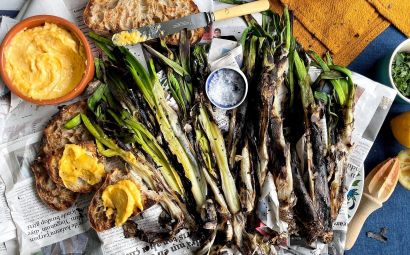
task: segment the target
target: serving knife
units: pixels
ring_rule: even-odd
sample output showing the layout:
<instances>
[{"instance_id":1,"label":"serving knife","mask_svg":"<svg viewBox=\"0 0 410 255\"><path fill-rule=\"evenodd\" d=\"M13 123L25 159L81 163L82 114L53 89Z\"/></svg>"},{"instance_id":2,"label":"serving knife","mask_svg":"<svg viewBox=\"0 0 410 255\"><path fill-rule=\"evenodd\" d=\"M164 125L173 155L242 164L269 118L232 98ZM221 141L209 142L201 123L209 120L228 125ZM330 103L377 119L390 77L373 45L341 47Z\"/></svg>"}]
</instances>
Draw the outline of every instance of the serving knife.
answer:
<instances>
[{"instance_id":1,"label":"serving knife","mask_svg":"<svg viewBox=\"0 0 410 255\"><path fill-rule=\"evenodd\" d=\"M269 0L258 0L256 1L231 7L212 12L202 12L181 18L151 25L114 34L112 38L114 44L121 46L134 45L149 40L177 33L184 29L192 30L203 27L206 27L214 22L227 19L268 10L270 6Z\"/></svg>"},{"instance_id":2,"label":"serving knife","mask_svg":"<svg viewBox=\"0 0 410 255\"><path fill-rule=\"evenodd\" d=\"M388 200L392 194L397 184L399 176L400 167L398 157L386 160L374 168L365 179L363 194L358 208L354 216L348 226L345 248L347 250L352 248L360 232L365 221L372 212L382 207L382 204Z\"/></svg>"}]
</instances>

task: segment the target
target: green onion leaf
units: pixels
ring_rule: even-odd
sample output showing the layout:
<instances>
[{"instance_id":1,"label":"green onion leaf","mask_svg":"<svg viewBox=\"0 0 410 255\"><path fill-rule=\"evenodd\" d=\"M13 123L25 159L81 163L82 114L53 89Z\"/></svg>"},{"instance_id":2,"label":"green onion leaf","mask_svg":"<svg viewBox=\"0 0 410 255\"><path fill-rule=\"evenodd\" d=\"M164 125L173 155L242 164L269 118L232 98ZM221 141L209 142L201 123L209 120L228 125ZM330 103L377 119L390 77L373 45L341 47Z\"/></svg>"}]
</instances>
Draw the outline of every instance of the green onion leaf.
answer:
<instances>
[{"instance_id":1,"label":"green onion leaf","mask_svg":"<svg viewBox=\"0 0 410 255\"><path fill-rule=\"evenodd\" d=\"M80 114L77 114L77 115L65 123L64 128L67 129L72 129L76 127L82 123Z\"/></svg>"}]
</instances>

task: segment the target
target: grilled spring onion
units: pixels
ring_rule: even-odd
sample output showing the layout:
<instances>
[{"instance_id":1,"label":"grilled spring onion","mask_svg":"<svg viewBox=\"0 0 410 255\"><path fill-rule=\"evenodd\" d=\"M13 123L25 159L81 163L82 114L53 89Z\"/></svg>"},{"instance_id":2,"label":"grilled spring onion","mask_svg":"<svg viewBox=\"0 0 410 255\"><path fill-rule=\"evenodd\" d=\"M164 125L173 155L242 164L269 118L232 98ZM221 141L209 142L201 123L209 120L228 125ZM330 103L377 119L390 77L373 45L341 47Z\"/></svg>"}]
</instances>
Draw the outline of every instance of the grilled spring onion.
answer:
<instances>
[{"instance_id":1,"label":"grilled spring onion","mask_svg":"<svg viewBox=\"0 0 410 255\"><path fill-rule=\"evenodd\" d=\"M118 123L126 123L130 129L134 132L134 140L139 143L142 148L154 159L159 166L162 166L161 171L167 183L161 183L163 177L157 174L156 177L158 185L149 185L154 190L168 189L167 184L176 192L185 197L184 190L179 177L173 168L161 147L158 144L154 136L147 131L146 127L137 121L134 117L136 110L133 104L136 100L131 96L135 96L132 90L127 89L118 77L112 76L112 72L109 80L112 90L117 92L116 97L121 100L121 105L126 107L129 112L117 105L112 97L111 93L107 93L107 85L100 86L94 94L89 98L88 103L90 109L94 112L99 108L98 101L102 99L106 100L108 104L112 109L108 112ZM185 221L192 225L192 219L185 206L180 200L178 196L168 195L173 192L164 193L164 201L163 205L178 223L174 229L180 228L178 226L184 221L181 215L184 214ZM120 48L115 48L110 41L92 33L91 37L101 45L105 46L103 51L108 54L114 56L114 51L117 55L121 54ZM107 156L115 155L110 148L106 150L103 147L102 142L97 142L99 149ZM142 72L141 77L148 85L150 80L146 72ZM107 82L106 70L101 60L99 65L104 72L104 81ZM117 60L123 58L117 57L109 60L119 66L123 63ZM145 123L152 127L148 116L139 113L140 116L144 117ZM142 66L137 60L135 64L139 69L143 70ZM152 181L149 176L143 175L147 182ZM121 112L120 117L116 116L115 112ZM126 122L123 118L127 118Z\"/></svg>"},{"instance_id":2,"label":"grilled spring onion","mask_svg":"<svg viewBox=\"0 0 410 255\"><path fill-rule=\"evenodd\" d=\"M148 52L160 60L166 65L168 82L171 94L180 107L183 111L184 116L186 116L187 110L192 102L193 92L190 75L190 45L189 40L187 37L187 31L183 30L180 34L179 56L174 56L174 54L166 45L165 41L163 39L161 42L162 47L168 52L168 57L162 54L158 51L147 45L144 45Z\"/></svg>"},{"instance_id":3,"label":"grilled spring onion","mask_svg":"<svg viewBox=\"0 0 410 255\"><path fill-rule=\"evenodd\" d=\"M244 70L250 80L254 79L254 76L258 78L258 86L257 91L249 93L255 93L254 97L259 98L258 102L259 106L259 118L257 122L258 132L258 154L259 158L258 162L257 171L259 186L262 188L268 168L269 159L268 140L269 117L271 114L271 109L274 97L275 87L281 86L283 81L278 80L281 75L276 75L277 71L284 71L287 64L276 62L274 55L278 53L283 55L280 61L286 61L288 57L286 53L290 46L291 34L291 25L287 8L285 8L283 20L270 12L265 12L263 26L260 26L254 18L249 15L245 16L245 20L250 28L243 36L241 42L245 44L244 49ZM255 68L262 69L261 75L255 75ZM262 58L258 53L262 51ZM287 171L290 175L292 171ZM291 181L292 177L287 180Z\"/></svg>"},{"instance_id":4,"label":"grilled spring onion","mask_svg":"<svg viewBox=\"0 0 410 255\"><path fill-rule=\"evenodd\" d=\"M307 72L306 66L299 56L298 52L295 49L294 54L294 65L296 73L297 78L297 82L299 86L302 105L304 110L305 122L306 159L305 168L303 174L307 173L308 179L308 190L311 198L315 201L314 190L314 177L312 167L313 169L312 163L313 164L312 160L313 154L312 150L312 146L310 142L310 132L309 123L307 115L307 111L310 105L314 104L314 100L313 95L310 88L310 78Z\"/></svg>"},{"instance_id":5,"label":"grilled spring onion","mask_svg":"<svg viewBox=\"0 0 410 255\"><path fill-rule=\"evenodd\" d=\"M341 106L345 106L349 103L350 95L354 94L353 92L354 86L351 77L351 72L346 68L340 66L336 66L331 63L329 65L324 62L318 54L312 51L311 50L310 55L312 58L323 71L324 72L328 72L332 70L332 69L338 71L339 71L347 76L347 79L331 79L330 81L333 86L334 89L337 94L337 98L339 103ZM331 59L328 60L331 61Z\"/></svg>"},{"instance_id":6,"label":"grilled spring onion","mask_svg":"<svg viewBox=\"0 0 410 255\"><path fill-rule=\"evenodd\" d=\"M196 125L195 131L196 137L197 147L203 163L202 163L206 168L212 176L216 177L216 173L214 167L214 160L210 147L209 142L207 138L201 128Z\"/></svg>"},{"instance_id":7,"label":"grilled spring onion","mask_svg":"<svg viewBox=\"0 0 410 255\"><path fill-rule=\"evenodd\" d=\"M257 138L258 142L258 154L259 158L258 162L257 171L258 179L260 187L262 187L264 183L266 175L268 171L269 155L268 143L269 139L268 135L269 121L269 117L273 101L273 87L270 82L274 80L274 71L275 67L274 60L274 53L272 49L268 46L264 51L263 66L263 70L261 74L261 78L257 89L259 98L258 101L259 105L258 122L258 134Z\"/></svg>"},{"instance_id":8,"label":"grilled spring onion","mask_svg":"<svg viewBox=\"0 0 410 255\"><path fill-rule=\"evenodd\" d=\"M264 24L264 29L266 34L272 33L269 29L273 28L276 32L273 36L274 42L271 42L272 38L268 37L264 40L270 47L275 49L266 51L264 60L267 74L271 80L265 80L260 85L260 94L264 97L271 94L273 101L270 107L263 107L268 110L269 140L268 145L268 160L271 171L275 178L275 182L279 203L280 219L288 223L288 231L292 233L296 228L293 211L295 198L293 192L293 182L291 164L290 146L285 140L284 134L283 117L283 107L287 101L287 95L279 92L286 91L284 75L288 66L288 54L290 46L291 36L290 32L291 27L288 10L285 7L283 19L269 12L263 15L270 17L271 25ZM271 52L275 53L272 59ZM262 115L263 119L267 117Z\"/></svg>"},{"instance_id":9,"label":"grilled spring onion","mask_svg":"<svg viewBox=\"0 0 410 255\"><path fill-rule=\"evenodd\" d=\"M213 198L219 206L218 211L218 221L215 222L216 226L213 226L213 231L207 227L207 222L204 228L207 232L211 231L205 239L204 243L197 253L200 254L208 254L214 242L217 231L223 229L223 225L231 219L231 214L229 210L224 196L220 190L219 179L212 163L211 162L207 163L203 162L207 169L203 168L204 174L209 186L213 193ZM197 122L196 131L196 137L198 150L201 151L202 158L205 160L211 158L212 154L208 140ZM201 216L203 218L208 218L211 217L206 215L209 214L208 210L206 211L202 211ZM228 232L225 237L229 240L232 240L232 235Z\"/></svg>"},{"instance_id":10,"label":"grilled spring onion","mask_svg":"<svg viewBox=\"0 0 410 255\"><path fill-rule=\"evenodd\" d=\"M240 190L240 199L243 210L243 212L247 214L251 214L254 208L255 200L256 196L254 176L251 151L250 151L248 138L243 147L241 152L240 171L240 179L242 184Z\"/></svg>"},{"instance_id":11,"label":"grilled spring onion","mask_svg":"<svg viewBox=\"0 0 410 255\"><path fill-rule=\"evenodd\" d=\"M130 113L137 111L130 97L131 95L114 69L107 68L107 72L105 72L104 79L109 85L108 87L105 83L101 84L89 98L87 102L89 109L95 113L96 117L100 120L104 118L106 122L110 115L118 126L118 131L125 127L132 131L132 139L141 146L142 150L152 157L155 162L160 168L162 174L168 185L176 192L182 196L185 197L184 189L179 176L171 164L162 148L159 145L155 138L142 123L138 122L136 118ZM97 145L101 154L108 156L113 156L112 152L108 150L104 150L102 144L97 139ZM101 69L106 70L101 59ZM104 104L104 114L102 113L101 108L102 104Z\"/></svg>"},{"instance_id":12,"label":"grilled spring onion","mask_svg":"<svg viewBox=\"0 0 410 255\"><path fill-rule=\"evenodd\" d=\"M202 156L200 157L203 167L204 175L206 179L209 186L213 192L215 201L219 204L220 208L219 213L224 218L223 220L230 218L230 213L224 196L220 190L220 181L217 173L215 170L215 158L213 153L208 139L206 135L197 121L195 126L196 142L196 147L197 153Z\"/></svg>"},{"instance_id":13,"label":"grilled spring onion","mask_svg":"<svg viewBox=\"0 0 410 255\"><path fill-rule=\"evenodd\" d=\"M236 165L236 157L238 153L244 146L244 142L245 138L248 134L244 134L247 127L246 118L247 114L248 102L247 100L242 103L242 105L237 109L232 110L231 115L227 137L226 137L228 153L229 165L231 169L234 169Z\"/></svg>"},{"instance_id":14,"label":"grilled spring onion","mask_svg":"<svg viewBox=\"0 0 410 255\"><path fill-rule=\"evenodd\" d=\"M192 184L192 192L197 205L197 211L201 208L204 203L207 192L207 187L205 179L198 163L197 158L190 143L184 133L179 123L177 114L168 104L166 100L165 92L159 82L154 69L152 59L149 62L149 75L135 57L125 48L121 48L121 50L124 55L126 64L138 88L139 88L148 104L154 113L163 135L168 144L171 151L182 165L186 176Z\"/></svg>"},{"instance_id":15,"label":"grilled spring onion","mask_svg":"<svg viewBox=\"0 0 410 255\"><path fill-rule=\"evenodd\" d=\"M201 87L201 85L205 83L207 76L210 72L208 65L208 63L206 49L209 46L205 44L203 45L195 45L192 51L191 66L191 70L194 75L193 76L193 81L196 86L194 87Z\"/></svg>"},{"instance_id":16,"label":"grilled spring onion","mask_svg":"<svg viewBox=\"0 0 410 255\"><path fill-rule=\"evenodd\" d=\"M352 79L351 73L348 69L333 64L331 57L327 54L327 63L321 59L319 55L314 52L310 52L311 57L322 70L322 72L319 78L329 80L335 92L325 97L329 100L319 100L325 104L328 104L328 116L332 116L331 107L337 107L342 109L343 118L335 120L342 122L328 127L328 135L329 139L328 152L329 171L330 175L327 179L330 179L330 196L331 216L333 220L335 220L341 207L344 196L343 180L346 173L346 166L347 156L351 147L350 140L353 122L353 108L355 92L355 86ZM331 105L334 101L340 105L336 106ZM334 95L336 93L336 98L333 99ZM335 139L330 139L333 135Z\"/></svg>"},{"instance_id":17,"label":"grilled spring onion","mask_svg":"<svg viewBox=\"0 0 410 255\"><path fill-rule=\"evenodd\" d=\"M246 74L248 78L252 78L254 73L256 57L257 52L256 47L258 41L258 37L253 35L250 38L250 40L246 40L245 44L244 53L244 65L243 70L245 74Z\"/></svg>"},{"instance_id":18,"label":"grilled spring onion","mask_svg":"<svg viewBox=\"0 0 410 255\"><path fill-rule=\"evenodd\" d=\"M180 77L173 68L171 64L167 64L165 68L166 73L167 77L168 87L170 91L172 96L177 103L183 114L185 116L187 112L188 104L185 93L183 80L180 82ZM162 40L161 38L161 46L166 50L168 59L166 60L168 61L162 61L166 63L170 63L174 64L175 56L174 52L167 47L165 39L164 37ZM175 65L179 65L176 63L175 61Z\"/></svg>"},{"instance_id":19,"label":"grilled spring onion","mask_svg":"<svg viewBox=\"0 0 410 255\"><path fill-rule=\"evenodd\" d=\"M315 206L322 229L318 235L323 241L327 243L331 241L333 237L330 200L329 188L327 180L328 168L329 168L326 159L327 155L326 144L323 138L327 135L325 128L321 124L321 120L324 115L324 108L321 102L316 103L314 99L309 77L304 64L296 51L294 57L296 70L298 78L305 118L305 122L307 157L311 159L307 164L307 169L309 176L309 184L314 186L311 190L313 203Z\"/></svg>"},{"instance_id":20,"label":"grilled spring onion","mask_svg":"<svg viewBox=\"0 0 410 255\"><path fill-rule=\"evenodd\" d=\"M203 241L200 248L194 252L196 253L194 254L201 255L208 255L210 250L212 247L214 243L216 237L217 231L217 222L218 220L217 215L217 211L213 202L211 199L208 199L204 205L204 207L201 213L201 218L204 223L203 228L202 234L205 240L203 240Z\"/></svg>"},{"instance_id":21,"label":"grilled spring onion","mask_svg":"<svg viewBox=\"0 0 410 255\"><path fill-rule=\"evenodd\" d=\"M180 32L179 58L179 60L182 67L186 70L188 74L191 74L190 61L191 45L190 41L188 37L188 31L189 30L185 29ZM187 101L191 104L193 100L192 98L193 96L193 89L190 76L186 76L188 77L183 77L184 88L185 94L187 97Z\"/></svg>"},{"instance_id":22,"label":"grilled spring onion","mask_svg":"<svg viewBox=\"0 0 410 255\"><path fill-rule=\"evenodd\" d=\"M212 121L211 121L206 108L202 104L199 109L199 114L198 118L201 125L209 141L212 150L216 158L216 162L218 166L222 184L222 189L229 209L232 214L234 214L240 211L240 205L238 193L235 182L229 168L227 154L224 139L220 130L216 124Z\"/></svg>"}]
</instances>

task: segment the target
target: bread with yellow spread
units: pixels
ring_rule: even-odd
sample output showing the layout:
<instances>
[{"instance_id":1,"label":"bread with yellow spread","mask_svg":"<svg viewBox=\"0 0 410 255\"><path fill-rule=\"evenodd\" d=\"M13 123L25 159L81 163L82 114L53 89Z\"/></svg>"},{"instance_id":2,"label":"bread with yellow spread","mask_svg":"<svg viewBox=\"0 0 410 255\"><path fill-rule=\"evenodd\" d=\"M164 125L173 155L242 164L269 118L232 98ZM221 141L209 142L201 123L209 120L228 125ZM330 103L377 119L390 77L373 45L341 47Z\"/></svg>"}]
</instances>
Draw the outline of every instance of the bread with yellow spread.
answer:
<instances>
[{"instance_id":1,"label":"bread with yellow spread","mask_svg":"<svg viewBox=\"0 0 410 255\"><path fill-rule=\"evenodd\" d=\"M127 173L123 170L115 169L108 174L104 182L95 194L90 204L88 211L88 215L91 227L95 229L98 232L104 231L123 224L129 218L137 215L157 202L158 199L154 192L149 191L142 181L137 179L129 173ZM104 197L111 187L114 187L124 181L132 183L138 191L131 194L139 196L140 200L140 206L130 207L133 210L127 215L123 215L121 222L118 222L119 210L116 208L112 208L112 205L107 207L106 199ZM125 198L117 199L117 201L112 201L114 204L120 201L127 201L129 204L130 196ZM114 194L120 193L115 189ZM115 200L115 197L111 198Z\"/></svg>"},{"instance_id":2,"label":"bread with yellow spread","mask_svg":"<svg viewBox=\"0 0 410 255\"><path fill-rule=\"evenodd\" d=\"M92 191L96 189L103 180L102 175L106 175L100 173L97 177L99 180L96 184L94 179L92 183L82 178L75 178L77 179L69 184L64 180L64 176L62 173L61 165L63 160L68 161L67 163L72 164L74 168L76 159L71 157L67 157L66 152L69 147L75 146L74 144L69 144L65 146L67 147L51 155L45 160L45 165L48 172L52 180L56 183L69 189L74 192L83 193L87 193ZM84 156L89 158L90 161L95 161L94 165L98 164L100 168L102 167L105 173L105 168L103 164L103 159L97 156L97 151L95 143L92 141L86 141L76 145L80 148L86 152ZM77 165L83 163L79 161Z\"/></svg>"},{"instance_id":3,"label":"bread with yellow spread","mask_svg":"<svg viewBox=\"0 0 410 255\"><path fill-rule=\"evenodd\" d=\"M83 180L71 176L71 185L67 185L61 177L60 168L61 161L67 146L83 148L86 153L84 153L86 159L89 158L101 163L102 159L97 157L97 152L93 137L82 124L70 129L63 128L65 124L80 113L85 113L87 108L86 101L80 101L64 107L51 119L44 131L41 148L36 159L31 168L34 174L38 195L47 205L56 210L64 210L72 206L79 193L86 193L96 189L103 181L106 174L104 165L104 172L99 174L97 183L94 179L92 185ZM67 158L66 162L73 163L73 158ZM113 168L107 167L107 171Z\"/></svg>"},{"instance_id":4,"label":"bread with yellow spread","mask_svg":"<svg viewBox=\"0 0 410 255\"><path fill-rule=\"evenodd\" d=\"M93 137L88 131L83 124L81 124L71 129L64 128L64 125L74 117L81 113L85 113L87 108L86 101L79 101L79 102L63 107L56 116L55 115L44 130L43 143L41 150L44 156L44 166L52 180L57 184L64 186L73 192L86 193L96 189L102 183L105 173L101 173L102 163L102 159L97 156L97 152ZM90 162L99 167L99 173L97 177L97 181L93 178L89 181L90 171L84 171L88 169L76 169L78 173L84 172L79 178L75 178L74 173L70 175L65 174L66 177L70 177L70 182L61 176L62 172L67 174L67 171L61 171L61 165L64 160L64 167L71 163L71 169L75 171L76 165L81 168L81 163L74 162L78 159L78 155L66 155L69 149L72 153L72 147L76 147L74 152L81 150L82 158L86 157L89 159L86 163ZM85 165L91 167L90 164L82 164Z\"/></svg>"},{"instance_id":5,"label":"bread with yellow spread","mask_svg":"<svg viewBox=\"0 0 410 255\"><path fill-rule=\"evenodd\" d=\"M87 5L84 12L84 22L90 29L100 34L111 34L126 30L134 29L149 25L183 17L200 12L197 6L192 0L163 0L159 1L155 0L90 0ZM192 43L197 42L201 39L205 31L203 27L190 32L190 40ZM167 42L174 45L178 43L179 39L179 34L167 36Z\"/></svg>"}]
</instances>

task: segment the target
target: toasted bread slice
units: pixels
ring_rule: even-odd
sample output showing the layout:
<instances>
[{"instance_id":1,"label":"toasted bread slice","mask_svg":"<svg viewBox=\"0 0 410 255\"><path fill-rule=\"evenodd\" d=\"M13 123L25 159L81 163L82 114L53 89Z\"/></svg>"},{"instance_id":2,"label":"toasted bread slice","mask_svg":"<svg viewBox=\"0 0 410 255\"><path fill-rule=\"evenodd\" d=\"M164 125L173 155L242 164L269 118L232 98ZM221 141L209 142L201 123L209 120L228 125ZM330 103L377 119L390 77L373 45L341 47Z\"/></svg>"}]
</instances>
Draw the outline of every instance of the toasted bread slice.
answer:
<instances>
[{"instance_id":1,"label":"toasted bread slice","mask_svg":"<svg viewBox=\"0 0 410 255\"><path fill-rule=\"evenodd\" d=\"M115 227L115 221L116 211L109 219L106 214L106 210L103 204L102 195L105 189L110 185L112 185L122 180L130 180L134 182L141 191L142 201L143 206L144 210L147 208L158 202L158 198L150 192L142 182L131 176L131 174L124 171L118 169L114 169L113 171L108 174L102 186L98 190L91 201L88 211L88 215L91 227L95 229L98 232L104 231ZM130 217L135 216L141 213L137 208Z\"/></svg>"},{"instance_id":2,"label":"toasted bread slice","mask_svg":"<svg viewBox=\"0 0 410 255\"><path fill-rule=\"evenodd\" d=\"M44 167L43 164L40 159L35 160L31 167L35 177L36 187L37 192L41 200L49 206L54 209L58 211L62 211L67 209L71 207L75 202L78 196L78 193L75 193L67 189L63 186L57 184L52 181Z\"/></svg>"},{"instance_id":3,"label":"toasted bread slice","mask_svg":"<svg viewBox=\"0 0 410 255\"><path fill-rule=\"evenodd\" d=\"M92 136L85 127L85 126L81 124L72 129L67 129L63 127L67 122L80 113L85 113L87 108L86 101L80 101L63 107L52 119L47 126L44 131L42 147L40 151L44 156L44 166L53 182L61 186L64 186L63 182L59 175L59 161L63 154L64 148L66 144L76 144L81 145L84 147L94 155L97 156L96 148ZM79 179L78 186L68 188L74 192L87 193L98 187L100 184L93 186Z\"/></svg>"},{"instance_id":4,"label":"toasted bread slice","mask_svg":"<svg viewBox=\"0 0 410 255\"><path fill-rule=\"evenodd\" d=\"M45 162L46 169L49 175L54 182L62 186L65 186L59 174L59 162L63 154L64 149L58 150L58 152L48 156ZM78 178L78 182L76 186L68 187L65 188L69 189L74 192L83 193L87 193L92 191L99 187L102 181L94 185L90 185L85 181ZM87 141L85 142L81 142L79 145L86 149L92 156L97 158L97 152L95 144L93 141Z\"/></svg>"},{"instance_id":5,"label":"toasted bread slice","mask_svg":"<svg viewBox=\"0 0 410 255\"><path fill-rule=\"evenodd\" d=\"M64 128L65 123L80 113L85 113L87 108L86 101L80 101L73 104L63 107L52 119L47 126L44 131L42 147L40 151L47 157L63 149L66 144L79 144L85 141L92 141L93 139L92 135L87 130L84 125L79 125L72 129L68 129Z\"/></svg>"},{"instance_id":6,"label":"toasted bread slice","mask_svg":"<svg viewBox=\"0 0 410 255\"><path fill-rule=\"evenodd\" d=\"M84 22L90 29L97 33L107 35L126 30L133 29L178 18L183 17L200 12L197 6L192 0L104 0L90 0L87 5L84 12ZM194 43L200 40L205 31L204 27L190 32L190 42ZM168 43L176 45L179 40L179 35L173 35L166 38Z\"/></svg>"}]
</instances>

